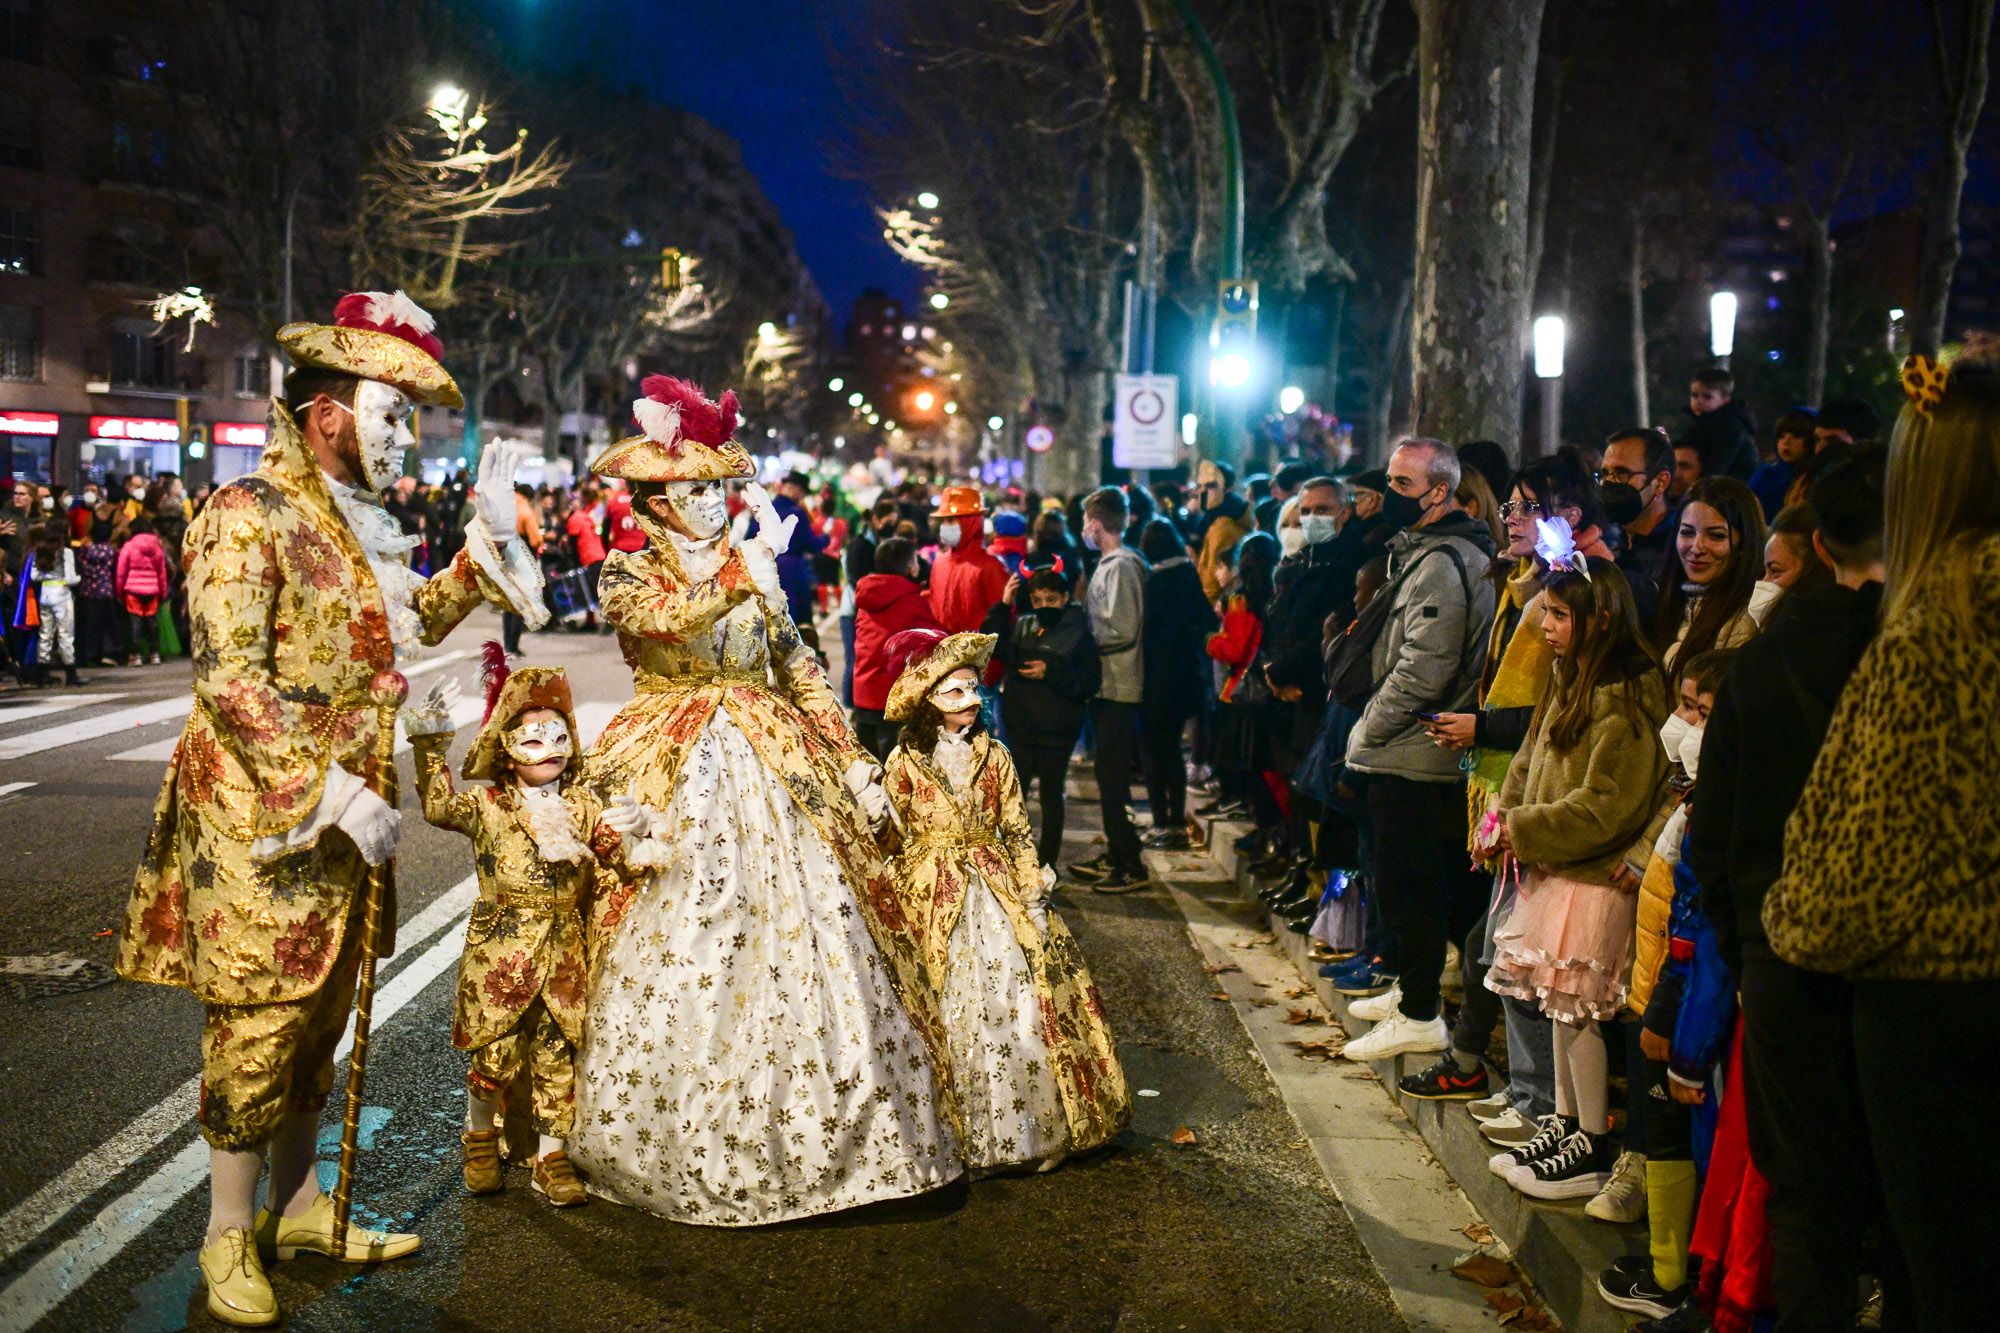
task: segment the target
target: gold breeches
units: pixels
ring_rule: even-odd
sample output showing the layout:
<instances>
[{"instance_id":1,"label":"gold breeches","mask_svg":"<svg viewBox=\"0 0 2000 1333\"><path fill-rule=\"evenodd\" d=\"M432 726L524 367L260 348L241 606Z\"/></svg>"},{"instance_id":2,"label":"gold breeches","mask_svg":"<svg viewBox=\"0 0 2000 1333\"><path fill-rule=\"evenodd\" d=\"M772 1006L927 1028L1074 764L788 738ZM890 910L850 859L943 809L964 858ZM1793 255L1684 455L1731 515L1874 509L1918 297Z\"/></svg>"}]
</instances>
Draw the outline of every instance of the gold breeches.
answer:
<instances>
[{"instance_id":1,"label":"gold breeches","mask_svg":"<svg viewBox=\"0 0 2000 1333\"><path fill-rule=\"evenodd\" d=\"M570 1134L574 1112L575 1048L554 1018L542 997L537 996L510 1031L471 1052L471 1065L466 1079L469 1096L495 1103L504 1101L507 1088L526 1070L529 1076L532 1112L539 1133L566 1139Z\"/></svg>"}]
</instances>

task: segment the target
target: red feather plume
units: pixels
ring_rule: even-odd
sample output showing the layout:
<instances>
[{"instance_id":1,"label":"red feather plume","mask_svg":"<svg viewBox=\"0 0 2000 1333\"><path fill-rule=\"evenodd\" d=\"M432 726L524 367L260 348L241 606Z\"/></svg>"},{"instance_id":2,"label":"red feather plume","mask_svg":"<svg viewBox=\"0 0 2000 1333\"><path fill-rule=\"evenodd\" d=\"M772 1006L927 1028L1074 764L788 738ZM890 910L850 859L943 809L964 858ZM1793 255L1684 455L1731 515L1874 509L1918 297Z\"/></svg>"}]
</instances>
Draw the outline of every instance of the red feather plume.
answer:
<instances>
[{"instance_id":1,"label":"red feather plume","mask_svg":"<svg viewBox=\"0 0 2000 1333\"><path fill-rule=\"evenodd\" d=\"M333 323L338 327L371 329L397 337L426 352L436 359L443 360L442 342L431 329L391 318L381 318L375 313L381 293L351 292L342 296L336 304ZM403 305L412 310L417 309L404 298ZM415 310L418 317L424 316L422 310Z\"/></svg>"},{"instance_id":2,"label":"red feather plume","mask_svg":"<svg viewBox=\"0 0 2000 1333\"><path fill-rule=\"evenodd\" d=\"M884 659L891 668L890 680L900 677L910 664L928 654L949 636L943 631L924 627L917 627L900 631L890 637L883 645Z\"/></svg>"},{"instance_id":3,"label":"red feather plume","mask_svg":"<svg viewBox=\"0 0 2000 1333\"><path fill-rule=\"evenodd\" d=\"M485 694L485 709L482 718L482 726L491 719L501 693L511 673L503 643L497 640L487 640L481 647L481 666L479 678Z\"/></svg>"},{"instance_id":4,"label":"red feather plume","mask_svg":"<svg viewBox=\"0 0 2000 1333\"><path fill-rule=\"evenodd\" d=\"M733 390L724 393L719 403L709 400L698 387L686 381L664 375L650 375L641 380L641 392L646 398L679 408L682 437L712 448L719 448L731 439L739 423L738 400Z\"/></svg>"}]
</instances>

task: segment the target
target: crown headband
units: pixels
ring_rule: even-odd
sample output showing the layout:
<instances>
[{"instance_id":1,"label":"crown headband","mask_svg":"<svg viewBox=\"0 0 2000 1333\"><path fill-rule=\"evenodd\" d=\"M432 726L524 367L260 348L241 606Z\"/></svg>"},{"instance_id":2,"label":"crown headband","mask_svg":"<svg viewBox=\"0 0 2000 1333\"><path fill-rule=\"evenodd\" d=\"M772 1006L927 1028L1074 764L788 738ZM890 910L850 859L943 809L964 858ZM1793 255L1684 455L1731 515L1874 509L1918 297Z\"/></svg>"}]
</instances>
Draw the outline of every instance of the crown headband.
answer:
<instances>
[{"instance_id":1,"label":"crown headband","mask_svg":"<svg viewBox=\"0 0 2000 1333\"><path fill-rule=\"evenodd\" d=\"M1905 358L1901 372L1901 383L1907 398L1914 409L1928 420L1942 399L1948 384L1950 367L1921 354L1913 354Z\"/></svg>"},{"instance_id":2,"label":"crown headband","mask_svg":"<svg viewBox=\"0 0 2000 1333\"><path fill-rule=\"evenodd\" d=\"M1575 572L1590 583L1591 577L1586 560L1578 553L1570 525L1566 519L1557 516L1552 518L1535 520L1537 535L1534 549L1547 566L1550 572Z\"/></svg>"}]
</instances>

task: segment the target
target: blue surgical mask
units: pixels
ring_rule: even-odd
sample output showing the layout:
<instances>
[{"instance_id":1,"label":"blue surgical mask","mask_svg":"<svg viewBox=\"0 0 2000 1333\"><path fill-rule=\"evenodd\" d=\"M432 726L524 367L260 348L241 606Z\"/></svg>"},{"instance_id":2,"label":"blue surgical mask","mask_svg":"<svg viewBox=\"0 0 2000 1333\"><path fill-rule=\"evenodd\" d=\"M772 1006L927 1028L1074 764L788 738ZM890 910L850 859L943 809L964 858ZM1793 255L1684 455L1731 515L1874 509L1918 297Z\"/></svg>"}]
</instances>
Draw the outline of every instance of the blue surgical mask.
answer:
<instances>
[{"instance_id":1,"label":"blue surgical mask","mask_svg":"<svg viewBox=\"0 0 2000 1333\"><path fill-rule=\"evenodd\" d=\"M1086 527L1082 533L1082 541L1085 548L1092 551L1099 551L1099 543L1093 531Z\"/></svg>"}]
</instances>

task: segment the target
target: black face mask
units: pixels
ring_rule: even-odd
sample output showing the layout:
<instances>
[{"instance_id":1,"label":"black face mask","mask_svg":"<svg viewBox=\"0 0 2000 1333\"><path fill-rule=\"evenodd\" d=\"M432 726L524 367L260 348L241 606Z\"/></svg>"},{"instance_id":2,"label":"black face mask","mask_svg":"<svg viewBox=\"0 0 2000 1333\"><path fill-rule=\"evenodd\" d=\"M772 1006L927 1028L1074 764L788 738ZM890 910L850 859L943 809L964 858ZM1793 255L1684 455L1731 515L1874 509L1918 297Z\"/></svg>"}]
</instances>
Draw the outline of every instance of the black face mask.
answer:
<instances>
[{"instance_id":1,"label":"black face mask","mask_svg":"<svg viewBox=\"0 0 2000 1333\"><path fill-rule=\"evenodd\" d=\"M1423 502L1417 498L1405 495L1391 488L1384 493L1380 516L1391 531L1400 531L1420 523L1426 512Z\"/></svg>"},{"instance_id":2,"label":"black face mask","mask_svg":"<svg viewBox=\"0 0 2000 1333\"><path fill-rule=\"evenodd\" d=\"M1627 526L1644 512L1646 502L1642 492L1629 483L1607 482L1601 486L1602 505L1606 517L1613 523L1621 527Z\"/></svg>"},{"instance_id":3,"label":"black face mask","mask_svg":"<svg viewBox=\"0 0 2000 1333\"><path fill-rule=\"evenodd\" d=\"M1040 629L1046 632L1054 629L1063 617L1067 607L1037 607L1032 609L1032 613Z\"/></svg>"}]
</instances>

